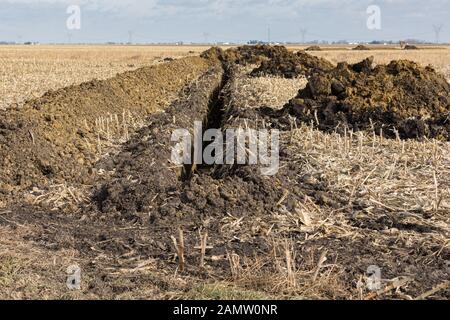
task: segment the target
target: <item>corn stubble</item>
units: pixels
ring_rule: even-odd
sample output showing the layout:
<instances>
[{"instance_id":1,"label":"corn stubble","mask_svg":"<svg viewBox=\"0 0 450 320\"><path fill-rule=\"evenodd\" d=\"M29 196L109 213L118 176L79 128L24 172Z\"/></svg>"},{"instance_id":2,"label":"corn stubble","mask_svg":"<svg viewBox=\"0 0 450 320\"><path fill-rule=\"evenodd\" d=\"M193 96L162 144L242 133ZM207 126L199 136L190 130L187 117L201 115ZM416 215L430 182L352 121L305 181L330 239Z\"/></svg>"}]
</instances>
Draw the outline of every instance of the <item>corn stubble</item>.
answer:
<instances>
[{"instance_id":1,"label":"corn stubble","mask_svg":"<svg viewBox=\"0 0 450 320\"><path fill-rule=\"evenodd\" d=\"M151 96L154 107L124 108L95 112L89 117L89 108L95 108L95 99L85 102L79 126L82 130L67 133L66 145L80 139L92 147L93 164L79 164L91 168L93 178L87 183L53 178L34 152L23 156L26 167L36 165L45 177L45 183L21 184L9 171L9 187L1 186L0 227L2 254L0 258L0 297L9 299L40 298L134 299L141 298L164 299L182 298L203 299L448 299L448 242L450 202L450 145L448 141L423 138L406 140L369 130L357 131L349 127L320 131L320 115L311 114L311 121L297 121L292 114L283 113L311 78L300 75L289 78L267 74L251 74L261 62L271 58L267 48L258 48L263 56L251 57L251 49L245 48L227 54L236 65L230 77L212 95L207 107L208 91L201 89L201 75L209 67L224 63L210 56L195 67L184 66L190 73L167 93L162 89ZM279 178L259 178L248 168L195 168L190 178L152 194L146 187L157 184L145 172L174 172L180 169L158 158L157 147L166 149L165 140L157 138L169 127L189 117L176 107L200 103L195 112L217 111L214 106L221 105L222 118L209 126L247 125L281 128L282 159ZM24 101L47 91L97 78L109 78L120 72L137 68L167 56L177 57L200 52L199 48L132 48L118 47L106 56L102 47L19 49L2 47L3 108L22 109ZM308 52L336 63L345 60L351 64L373 55L376 64L404 57L424 65L431 64L449 78L450 55L447 48L411 51L395 49L362 51L322 49ZM40 121L30 121L26 128L0 127L0 133L20 131L30 151L46 140L44 134L65 130L63 120L47 116L59 125L40 130ZM78 263L83 269L82 291L71 292L64 288L66 267ZM365 271L372 265L382 268L381 288L370 290L365 286L370 277ZM115 191L124 202L114 202ZM2 170L13 165L5 161ZM247 119L256 113L260 119ZM133 194L146 194L138 200ZM110 82L114 90L117 78ZM205 114L205 123L213 117ZM21 180L31 181L25 174Z\"/></svg>"}]
</instances>

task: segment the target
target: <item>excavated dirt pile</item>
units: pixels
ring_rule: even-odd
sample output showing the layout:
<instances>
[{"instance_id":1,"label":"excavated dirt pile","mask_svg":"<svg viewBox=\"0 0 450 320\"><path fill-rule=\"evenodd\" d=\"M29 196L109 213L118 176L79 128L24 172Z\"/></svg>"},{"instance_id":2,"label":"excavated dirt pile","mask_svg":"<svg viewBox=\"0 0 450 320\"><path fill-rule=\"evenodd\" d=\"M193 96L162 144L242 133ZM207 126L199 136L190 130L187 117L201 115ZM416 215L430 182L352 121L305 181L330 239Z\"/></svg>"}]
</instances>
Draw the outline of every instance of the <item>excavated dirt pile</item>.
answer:
<instances>
[{"instance_id":1,"label":"excavated dirt pile","mask_svg":"<svg viewBox=\"0 0 450 320\"><path fill-rule=\"evenodd\" d=\"M370 48L364 45L358 45L358 46L353 48L352 50L360 51L364 51L371 50Z\"/></svg>"},{"instance_id":2,"label":"excavated dirt pile","mask_svg":"<svg viewBox=\"0 0 450 320\"><path fill-rule=\"evenodd\" d=\"M301 76L310 76L315 73L322 73L327 72L333 69L333 65L329 62L327 60L310 55L302 51L295 53L286 51L272 57L271 60L263 61L260 67L252 71L251 76L257 76L270 75L288 78L295 78Z\"/></svg>"},{"instance_id":3,"label":"excavated dirt pile","mask_svg":"<svg viewBox=\"0 0 450 320\"><path fill-rule=\"evenodd\" d=\"M218 47L214 47L202 53L201 57L212 60L217 59L225 63L230 64L238 64L242 65L253 64L259 64L263 61L267 60L280 55L284 55L288 53L288 51L285 47L281 46L255 45L246 45L241 47L224 50Z\"/></svg>"},{"instance_id":4,"label":"excavated dirt pile","mask_svg":"<svg viewBox=\"0 0 450 320\"><path fill-rule=\"evenodd\" d=\"M163 224L162 220L174 221L176 216L185 227L195 222L199 224L199 219L212 216L224 216L228 213L236 216L257 215L275 210L277 201L283 196L283 189L298 189L297 195L308 194L315 198L317 189L299 188L288 184L289 179L262 176L258 167L226 165L179 168L168 162L173 145L170 141L171 133L178 128L187 128L192 129L194 121L203 121L204 131L209 128L226 129L250 127L256 129L262 129L262 122L254 121L255 114L235 107L229 99L230 91L234 88L232 79L235 70L228 70L225 75L216 70L203 77L185 93L185 96L168 108L165 113L148 117L150 125L145 127L125 146L124 151L110 161L99 165L104 170L115 174L97 190L95 198L101 211L115 214L119 217L132 220L140 217L146 213L151 213L152 219L157 219ZM299 171L298 163L293 163L283 170L279 176L295 176ZM298 201L298 196L293 196L292 202Z\"/></svg>"},{"instance_id":5,"label":"excavated dirt pile","mask_svg":"<svg viewBox=\"0 0 450 320\"><path fill-rule=\"evenodd\" d=\"M315 46L311 46L305 49L305 51L322 51L322 48L319 46L313 45Z\"/></svg>"},{"instance_id":6,"label":"excavated dirt pile","mask_svg":"<svg viewBox=\"0 0 450 320\"><path fill-rule=\"evenodd\" d=\"M374 130L378 134L382 133L388 137L397 137L397 132L402 139L427 137L450 140L450 87L445 78L430 67L422 67L413 62L403 60L393 61L387 65L379 65L373 68L373 57L356 64L340 63L336 68L327 73L316 74L312 76L307 85L286 107L290 113L303 121L315 123L320 129L330 131L346 126L354 130Z\"/></svg>"},{"instance_id":7,"label":"excavated dirt pile","mask_svg":"<svg viewBox=\"0 0 450 320\"><path fill-rule=\"evenodd\" d=\"M316 72L324 72L332 69L333 65L327 60L310 55L303 51L295 53L289 51L286 47L280 46L275 46L260 45L256 46L246 46L224 50L218 47L214 47L204 52L201 56L208 59L219 60L228 65L239 64L239 65L256 64L261 65L253 70L251 75L257 77L267 75L279 76L287 78L293 78L301 76L309 76Z\"/></svg>"},{"instance_id":8,"label":"excavated dirt pile","mask_svg":"<svg viewBox=\"0 0 450 320\"><path fill-rule=\"evenodd\" d=\"M93 165L106 150L103 146L113 141L113 132L119 140L126 137L133 132L136 121L141 120L151 113L166 107L182 88L197 78L210 67L210 61L196 57L179 60L118 75L113 78L102 81L94 80L80 85L49 92L42 97L28 102L23 108L10 110L0 113L0 203L3 198L10 198L22 190L45 186L54 183L82 183L89 184Z\"/></svg>"},{"instance_id":9,"label":"excavated dirt pile","mask_svg":"<svg viewBox=\"0 0 450 320\"><path fill-rule=\"evenodd\" d=\"M101 211L117 213L125 217L134 218L137 212L148 212L157 206L163 213L168 208L162 204L167 200L166 195L180 189L183 180L188 178L191 173L191 168L178 166L170 162L172 149L171 137L173 132L178 129L185 128L191 131L191 139L193 135L194 120L207 125L208 109L210 102L220 89L223 75L221 68L210 70L184 93L184 98L176 101L163 113L152 115L147 119L149 125L141 129L136 136L129 142L121 153L114 158L99 165L103 170L114 172L112 178L97 191L95 198Z\"/></svg>"}]
</instances>

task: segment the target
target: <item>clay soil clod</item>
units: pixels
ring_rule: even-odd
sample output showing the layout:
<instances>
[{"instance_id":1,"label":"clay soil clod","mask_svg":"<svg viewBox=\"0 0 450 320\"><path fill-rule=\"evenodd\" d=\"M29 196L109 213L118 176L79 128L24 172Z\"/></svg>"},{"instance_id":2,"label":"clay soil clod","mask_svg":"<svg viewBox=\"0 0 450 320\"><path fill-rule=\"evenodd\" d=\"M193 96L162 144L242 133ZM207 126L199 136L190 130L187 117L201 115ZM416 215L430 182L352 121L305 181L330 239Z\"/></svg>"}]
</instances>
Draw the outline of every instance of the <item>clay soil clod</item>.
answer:
<instances>
[{"instance_id":1,"label":"clay soil clod","mask_svg":"<svg viewBox=\"0 0 450 320\"><path fill-rule=\"evenodd\" d=\"M305 89L301 90L298 95L287 107L293 115L306 122L314 122L320 129L332 131L339 127L347 127L353 131L364 130L374 131L378 134L383 134L388 137L399 137L404 139L425 137L450 140L450 86L444 77L430 67L422 67L413 62L403 60L393 61L387 65L373 66L373 58L368 58L356 64L350 65L342 63L328 73L315 74L309 81Z\"/></svg>"},{"instance_id":2,"label":"clay soil clod","mask_svg":"<svg viewBox=\"0 0 450 320\"><path fill-rule=\"evenodd\" d=\"M252 71L251 75L256 76L267 75L278 76L288 78L295 78L300 76L304 76L308 77L315 73L323 73L329 71L333 68L333 65L324 59L313 56L301 51L293 53L286 51L268 60L262 62L261 66Z\"/></svg>"},{"instance_id":3,"label":"clay soil clod","mask_svg":"<svg viewBox=\"0 0 450 320\"><path fill-rule=\"evenodd\" d=\"M362 51L366 51L371 50L370 48L364 45L359 45L355 47L351 50Z\"/></svg>"},{"instance_id":4,"label":"clay soil clod","mask_svg":"<svg viewBox=\"0 0 450 320\"><path fill-rule=\"evenodd\" d=\"M305 51L322 51L322 48L320 46L314 45L315 46L311 46L305 49Z\"/></svg>"}]
</instances>

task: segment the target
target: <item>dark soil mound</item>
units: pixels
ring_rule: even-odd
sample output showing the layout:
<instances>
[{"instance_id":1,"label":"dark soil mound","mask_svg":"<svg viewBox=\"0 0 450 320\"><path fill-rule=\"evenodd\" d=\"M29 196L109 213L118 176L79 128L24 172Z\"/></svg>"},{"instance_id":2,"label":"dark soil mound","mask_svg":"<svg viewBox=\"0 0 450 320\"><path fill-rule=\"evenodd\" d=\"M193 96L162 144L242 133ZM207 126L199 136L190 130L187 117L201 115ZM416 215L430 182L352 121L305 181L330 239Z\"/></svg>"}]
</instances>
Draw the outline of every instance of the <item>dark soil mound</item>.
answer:
<instances>
[{"instance_id":1,"label":"dark soil mound","mask_svg":"<svg viewBox=\"0 0 450 320\"><path fill-rule=\"evenodd\" d=\"M227 55L229 60L238 64L256 64L266 60L271 59L278 56L287 54L289 51L283 46L256 45L258 46L243 46L236 49L231 49L227 51Z\"/></svg>"},{"instance_id":2,"label":"dark soil mound","mask_svg":"<svg viewBox=\"0 0 450 320\"><path fill-rule=\"evenodd\" d=\"M122 219L135 219L150 211L154 219L160 220L171 219L172 223L176 220L183 221L184 226L196 223L206 216L223 216L229 214L238 216L263 214L274 210L278 201L283 195L283 190L297 190L299 195L307 194L316 198L316 192L325 186L305 187L301 188L293 186L285 176L294 177L298 174L300 164L295 163L282 169L278 177L264 177L257 166L235 165L223 165L185 168L181 169L168 162L173 145L170 140L173 130L179 128L192 128L194 121L203 121L204 129L220 126L223 130L243 127L244 123L250 128L261 129L263 124L249 117L245 110L236 109L230 99L230 91L235 87L230 79L224 88L222 87L232 72L232 68L223 77L220 71L205 75L185 93L185 96L168 108L164 114L153 115L148 118L150 125L140 130L134 139L127 143L122 153L115 157L113 161L101 167L108 172L114 170L114 174L108 182L100 184L95 199L99 209L105 213L115 213ZM213 119L217 112L222 112L221 119ZM290 195L296 202L301 196Z\"/></svg>"},{"instance_id":3,"label":"dark soil mound","mask_svg":"<svg viewBox=\"0 0 450 320\"><path fill-rule=\"evenodd\" d=\"M311 46L307 48L306 47L305 51L322 51L321 47L317 46Z\"/></svg>"},{"instance_id":4,"label":"dark soil mound","mask_svg":"<svg viewBox=\"0 0 450 320\"><path fill-rule=\"evenodd\" d=\"M406 45L404 48L404 50L419 50L419 48L417 46L413 45Z\"/></svg>"},{"instance_id":5,"label":"dark soil mound","mask_svg":"<svg viewBox=\"0 0 450 320\"><path fill-rule=\"evenodd\" d=\"M209 104L214 94L218 93L222 80L223 73L220 67L207 73L189 88L180 99L176 101L162 113L151 115L147 120L150 124L140 130L136 136L127 143L123 151L111 162L100 164L103 170L116 172L113 178L109 183L104 184L98 191L96 197L99 208L104 212L119 212L123 214L132 215L138 212L148 211L157 204L162 204L166 199L162 195L180 188L183 179L189 177L191 168L180 166L170 162L172 149L171 138L172 132L177 129L184 128L192 130L195 121L203 122L208 116Z\"/></svg>"},{"instance_id":6,"label":"dark soil mound","mask_svg":"<svg viewBox=\"0 0 450 320\"><path fill-rule=\"evenodd\" d=\"M224 56L224 52L225 52L222 48L218 47L211 47L211 48L201 53L200 56L202 58L210 60L222 60Z\"/></svg>"},{"instance_id":7,"label":"dark soil mound","mask_svg":"<svg viewBox=\"0 0 450 320\"><path fill-rule=\"evenodd\" d=\"M127 221L143 226L142 230L150 234L150 239L165 243L163 245L149 244L146 248L153 256L166 257L172 251L170 235L180 227L185 231L186 241L191 247L195 245L198 230L205 228L210 235L208 242L213 247L211 255L224 255L228 251L243 252L248 255L267 250L268 244L258 233L250 234L248 228L241 227L231 231L224 231L224 217L254 217L250 220L270 217L270 213L282 210L300 210L300 205L307 195L312 201L323 204L337 205L326 192L326 182L319 176L308 182L302 173L303 161L287 161L291 152L286 142L282 142L281 161L285 161L278 175L266 176L261 174L259 166L239 165L221 165L193 168L189 176L180 175L174 165L168 162L173 144L170 139L173 130L180 127L191 128L194 120L206 119L204 129L219 126L223 129L243 127L244 121L250 128L261 129L264 125L252 118L248 118L244 111L234 107L229 92L235 88L230 69L220 82L220 71L206 75L190 88L180 100L167 109L164 114L149 116L150 125L140 130L134 138L124 146L124 150L103 168L114 173L98 186L95 199L102 216L108 215L108 223L115 221L122 223ZM217 107L222 110L222 117L211 122L213 113L218 111ZM95 212L97 208L91 207L85 212ZM297 179L306 182L298 184ZM239 238L238 243L232 240Z\"/></svg>"},{"instance_id":8,"label":"dark soil mound","mask_svg":"<svg viewBox=\"0 0 450 320\"><path fill-rule=\"evenodd\" d=\"M296 53L292 53L287 51L276 55L269 60L262 62L261 66L252 71L251 76L257 76L270 75L288 78L294 78L300 76L310 76L315 73L321 73L329 71L334 68L331 63L324 59L313 56L301 51Z\"/></svg>"},{"instance_id":9,"label":"dark soil mound","mask_svg":"<svg viewBox=\"0 0 450 320\"><path fill-rule=\"evenodd\" d=\"M382 132L389 137L395 137L397 129L401 138L413 138L426 137L450 140L450 87L445 78L430 67L423 68L413 62L404 60L394 61L387 65L372 66L373 58L369 58L359 63L352 65L341 63L329 73L313 75L306 88L300 91L298 96L291 101L287 108L293 114L304 121L316 123L321 130L333 130L338 126L347 126L351 129L355 130L374 129L378 134Z\"/></svg>"},{"instance_id":10,"label":"dark soil mound","mask_svg":"<svg viewBox=\"0 0 450 320\"><path fill-rule=\"evenodd\" d=\"M368 47L363 45L358 45L358 46L352 49L353 50L372 50Z\"/></svg>"},{"instance_id":11,"label":"dark soil mound","mask_svg":"<svg viewBox=\"0 0 450 320\"><path fill-rule=\"evenodd\" d=\"M257 45L246 45L236 48L231 48L227 50L224 50L218 47L214 47L202 53L201 57L209 59L217 59L223 62L230 64L238 64L242 65L251 64L258 64L265 60L270 59L276 56L288 54L288 50L283 46Z\"/></svg>"},{"instance_id":12,"label":"dark soil mound","mask_svg":"<svg viewBox=\"0 0 450 320\"><path fill-rule=\"evenodd\" d=\"M128 125L131 134L134 119L142 118L167 106L187 84L196 79L210 67L208 61L196 57L183 59L152 67L147 67L125 73L104 81L95 80L79 85L48 92L43 97L29 102L21 109L12 109L0 113L0 199L4 197L11 199L16 192L33 187L42 187L52 183L89 183L92 166L106 150L99 150L99 146L104 142L108 144L111 133L115 128L124 135L128 135ZM102 130L99 129L99 122L102 122Z\"/></svg>"}]
</instances>

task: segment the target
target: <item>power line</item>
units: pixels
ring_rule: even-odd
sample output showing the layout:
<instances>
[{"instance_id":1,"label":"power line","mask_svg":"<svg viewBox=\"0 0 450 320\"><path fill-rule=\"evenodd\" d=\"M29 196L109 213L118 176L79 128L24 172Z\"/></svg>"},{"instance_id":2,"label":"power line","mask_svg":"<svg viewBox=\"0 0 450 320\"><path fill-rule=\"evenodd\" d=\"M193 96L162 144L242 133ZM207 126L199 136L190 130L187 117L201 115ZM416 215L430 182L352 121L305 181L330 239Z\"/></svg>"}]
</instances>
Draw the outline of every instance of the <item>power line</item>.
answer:
<instances>
[{"instance_id":1,"label":"power line","mask_svg":"<svg viewBox=\"0 0 450 320\"><path fill-rule=\"evenodd\" d=\"M129 44L133 44L133 31L129 30L128 33L129 37L128 42Z\"/></svg>"},{"instance_id":2,"label":"power line","mask_svg":"<svg viewBox=\"0 0 450 320\"><path fill-rule=\"evenodd\" d=\"M300 32L302 36L302 44L306 43L305 42L305 39L307 31L307 29L302 28L301 27Z\"/></svg>"},{"instance_id":3,"label":"power line","mask_svg":"<svg viewBox=\"0 0 450 320\"><path fill-rule=\"evenodd\" d=\"M210 39L208 39L210 35L210 34L206 32L203 33L204 43L207 44L210 42L208 40Z\"/></svg>"},{"instance_id":4,"label":"power line","mask_svg":"<svg viewBox=\"0 0 450 320\"><path fill-rule=\"evenodd\" d=\"M433 25L433 27L435 34L436 39L436 43L439 43L440 41L440 34L442 30L443 26L444 25L441 24L437 25Z\"/></svg>"}]
</instances>

